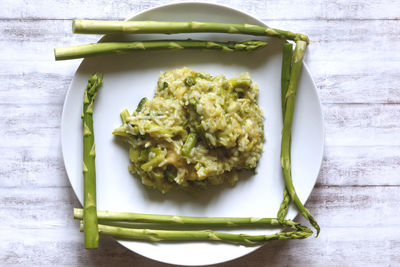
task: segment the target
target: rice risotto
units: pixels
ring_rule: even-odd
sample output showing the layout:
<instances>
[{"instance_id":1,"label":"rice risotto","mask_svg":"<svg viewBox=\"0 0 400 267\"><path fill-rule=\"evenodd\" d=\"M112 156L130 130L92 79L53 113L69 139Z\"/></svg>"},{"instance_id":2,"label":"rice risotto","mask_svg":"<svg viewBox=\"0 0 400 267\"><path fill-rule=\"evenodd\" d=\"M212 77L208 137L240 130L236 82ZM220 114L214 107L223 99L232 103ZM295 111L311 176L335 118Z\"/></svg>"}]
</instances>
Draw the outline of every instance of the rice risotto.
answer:
<instances>
[{"instance_id":1,"label":"rice risotto","mask_svg":"<svg viewBox=\"0 0 400 267\"><path fill-rule=\"evenodd\" d=\"M158 84L154 97L150 100L143 98L138 105L137 109L131 113L126 110L120 112L123 124L112 133L122 137L129 145L130 171L140 176L143 184L156 189L164 193L175 187L184 189L197 188L206 188L209 183L215 185L225 182L234 185L238 179L237 171L245 169L254 169L261 155L264 139L262 111L258 105L257 100L259 90L257 84L252 82L248 73L243 73L237 78L228 79L222 75L213 77L206 73L198 73L186 67L163 73L159 77Z\"/></svg>"}]
</instances>

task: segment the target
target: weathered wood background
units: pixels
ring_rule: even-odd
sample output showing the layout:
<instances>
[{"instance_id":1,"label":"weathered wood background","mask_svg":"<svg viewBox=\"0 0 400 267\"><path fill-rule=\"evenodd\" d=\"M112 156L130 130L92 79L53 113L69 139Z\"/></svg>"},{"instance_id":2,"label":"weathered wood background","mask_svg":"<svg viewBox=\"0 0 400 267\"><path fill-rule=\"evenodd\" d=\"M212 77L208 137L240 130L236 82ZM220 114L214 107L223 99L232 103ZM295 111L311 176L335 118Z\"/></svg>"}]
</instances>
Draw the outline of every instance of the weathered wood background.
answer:
<instances>
[{"instance_id":1,"label":"weathered wood background","mask_svg":"<svg viewBox=\"0 0 400 267\"><path fill-rule=\"evenodd\" d=\"M379 266L400 265L400 19L400 0L326 0L322 1L304 0L239 0L221 1L212 2L228 5L254 15L271 26L307 33L312 41L306 59L322 99L326 133L326 147L322 169L316 185L306 205L316 217L322 228L321 237L314 239L271 243L249 255L220 266L335 265L374 265ZM70 186L64 169L60 147L60 124L63 101L79 61L54 62L52 48L97 40L97 36L75 36L71 34L71 18L122 19L135 12L170 2L166 0L84 0L56 1L0 0L0 257L0 265L43 266L167 266L149 260L126 249L108 237L101 238L100 249L93 251L84 250L82 236L77 230L77 222L72 219L72 208L79 206Z\"/></svg>"}]
</instances>

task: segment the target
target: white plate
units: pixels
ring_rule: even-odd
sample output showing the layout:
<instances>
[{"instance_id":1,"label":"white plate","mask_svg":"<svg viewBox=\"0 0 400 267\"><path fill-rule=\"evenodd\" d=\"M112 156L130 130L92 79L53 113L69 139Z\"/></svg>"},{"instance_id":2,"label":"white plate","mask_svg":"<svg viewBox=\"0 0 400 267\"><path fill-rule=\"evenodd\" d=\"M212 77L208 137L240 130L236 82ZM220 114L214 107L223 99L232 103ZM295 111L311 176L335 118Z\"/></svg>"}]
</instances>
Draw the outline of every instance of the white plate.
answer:
<instances>
[{"instance_id":1,"label":"white plate","mask_svg":"<svg viewBox=\"0 0 400 267\"><path fill-rule=\"evenodd\" d=\"M83 193L82 158L82 123L80 117L84 90L89 76L95 72L104 73L104 83L95 102L94 122L96 149L97 193L97 206L99 210L124 211L199 216L242 216L275 217L281 201L284 185L279 160L282 123L280 92L281 52L282 40L270 39L270 44L267 48L251 53L231 53L192 51L173 51L139 52L135 55L98 57L84 60L77 71L66 96L62 119L62 146L65 165L72 186L81 204ZM197 197L190 196L185 193L176 192L164 195L146 188L128 172L128 157L126 148L120 144L111 133L121 123L119 113L125 108L133 110L142 97L152 97L159 73L183 66L187 66L197 71L206 71L212 75L223 74L228 77L236 77L242 72L249 72L252 79L258 83L260 88L259 102L265 115L265 132L267 141L264 146L264 152L258 166L258 174L242 178L235 187L219 186L202 193ZM292 163L294 184L301 200L305 203L314 185L321 165L323 150L323 126L320 104L316 89L308 70L304 67L300 80L293 127L292 150ZM215 243L150 243L118 240L122 245L144 256L162 262L185 265L196 265L213 264L231 260L249 253L257 248ZM209 4L183 3L158 7L134 16L132 20L212 21L264 25L261 21L241 12L226 7ZM251 36L216 34L180 34L175 36L157 35L144 35L129 37L137 39L183 38L225 40L246 40L256 38ZM258 233L270 233L274 230L245 230L235 232ZM292 206L287 217L294 218L297 213ZM119 39L128 37L105 37Z\"/></svg>"}]
</instances>

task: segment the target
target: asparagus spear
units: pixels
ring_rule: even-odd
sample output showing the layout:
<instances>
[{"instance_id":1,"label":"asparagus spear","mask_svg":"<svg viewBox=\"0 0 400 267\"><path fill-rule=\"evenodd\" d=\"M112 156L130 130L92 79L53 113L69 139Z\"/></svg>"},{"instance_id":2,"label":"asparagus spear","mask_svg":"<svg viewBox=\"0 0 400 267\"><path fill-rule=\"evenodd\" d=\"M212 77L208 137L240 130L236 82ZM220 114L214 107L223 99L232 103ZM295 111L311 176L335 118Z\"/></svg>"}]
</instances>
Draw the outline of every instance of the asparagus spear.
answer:
<instances>
[{"instance_id":1,"label":"asparagus spear","mask_svg":"<svg viewBox=\"0 0 400 267\"><path fill-rule=\"evenodd\" d=\"M143 107L147 101L148 99L145 97L140 100L136 109L136 112L140 112L143 108Z\"/></svg>"},{"instance_id":2,"label":"asparagus spear","mask_svg":"<svg viewBox=\"0 0 400 267\"><path fill-rule=\"evenodd\" d=\"M281 150L281 163L283 171L286 188L288 190L290 197L301 213L311 224L317 231L317 236L318 236L320 229L319 225L302 203L298 197L294 187L291 175L291 161L290 156L291 130L293 118L297 88L302 66L302 60L306 49L307 43L304 41L296 41L296 46L293 55L289 86L285 98L286 98L284 122L282 131Z\"/></svg>"},{"instance_id":3,"label":"asparagus spear","mask_svg":"<svg viewBox=\"0 0 400 267\"><path fill-rule=\"evenodd\" d=\"M123 222L146 223L173 224L192 226L224 226L228 227L249 226L282 226L291 228L295 230L308 231L312 231L307 228L303 228L303 226L298 223L288 220L279 221L275 218L244 217L198 217L182 216L170 215L150 214L104 211L97 211L98 220L103 221L116 221ZM83 219L83 210L74 208L74 219Z\"/></svg>"},{"instance_id":4,"label":"asparagus spear","mask_svg":"<svg viewBox=\"0 0 400 267\"><path fill-rule=\"evenodd\" d=\"M189 40L158 40L146 41L124 42L116 42L94 43L76 46L57 48L54 49L55 59L60 60L72 59L102 55L115 54L128 54L140 50L154 50L169 49L173 50L180 49L194 49L217 50L221 50L226 52L241 51L252 51L266 46L268 42L260 41L228 42L221 42L205 41L193 40L187 39Z\"/></svg>"},{"instance_id":5,"label":"asparagus spear","mask_svg":"<svg viewBox=\"0 0 400 267\"><path fill-rule=\"evenodd\" d=\"M283 223L285 220L285 216L287 215L289 207L290 201L290 197L288 192L285 186L283 193L283 199L281 203L280 207L277 214L277 218L279 222Z\"/></svg>"},{"instance_id":6,"label":"asparagus spear","mask_svg":"<svg viewBox=\"0 0 400 267\"><path fill-rule=\"evenodd\" d=\"M183 230L179 231L171 230L136 229L111 226L99 224L98 229L100 233L113 236L118 238L140 240L153 242L166 241L214 241L238 244L247 245L245 246L257 245L263 242L276 240L291 239L303 239L309 237L312 233L304 231L281 232L270 235L257 235L235 234L216 232L205 230ZM81 222L80 232L84 230Z\"/></svg>"},{"instance_id":7,"label":"asparagus spear","mask_svg":"<svg viewBox=\"0 0 400 267\"><path fill-rule=\"evenodd\" d=\"M182 148L182 154L185 156L191 155L190 154L192 150L196 145L197 141L197 134L195 132L191 132L188 136L187 139L184 144Z\"/></svg>"},{"instance_id":8,"label":"asparagus spear","mask_svg":"<svg viewBox=\"0 0 400 267\"><path fill-rule=\"evenodd\" d=\"M285 43L283 46L282 62L281 83L281 99L282 113L283 121L285 116L286 102L286 94L289 86L291 67L292 58L293 50L293 45L290 43ZM290 201L290 197L285 186L283 194L283 199L279 209L277 215L278 220L283 221L288 211Z\"/></svg>"},{"instance_id":9,"label":"asparagus spear","mask_svg":"<svg viewBox=\"0 0 400 267\"><path fill-rule=\"evenodd\" d=\"M98 34L119 33L133 33L137 34L150 33L162 33L166 34L183 33L217 32L235 34L243 34L259 36L270 36L297 41L302 40L308 43L309 41L308 37L303 34L266 27L254 25L210 22L178 22L156 21L107 21L85 20L74 20L72 26L72 31L75 33Z\"/></svg>"},{"instance_id":10,"label":"asparagus spear","mask_svg":"<svg viewBox=\"0 0 400 267\"><path fill-rule=\"evenodd\" d=\"M89 249L98 247L98 229L97 222L96 199L96 183L95 160L95 150L93 124L93 104L96 97L98 88L102 85L102 77L95 74L90 77L84 94L83 111L83 164L84 186L84 211L83 215L84 227L84 240L85 248Z\"/></svg>"},{"instance_id":11,"label":"asparagus spear","mask_svg":"<svg viewBox=\"0 0 400 267\"><path fill-rule=\"evenodd\" d=\"M286 94L288 90L289 86L291 72L291 68L293 51L293 45L290 43L284 43L283 47L282 62L281 83L281 92L282 110L283 120L285 115L286 101Z\"/></svg>"},{"instance_id":12,"label":"asparagus spear","mask_svg":"<svg viewBox=\"0 0 400 267\"><path fill-rule=\"evenodd\" d=\"M124 124L125 124L130 116L130 114L128 110L126 109L124 109L120 114L121 119Z\"/></svg>"}]
</instances>

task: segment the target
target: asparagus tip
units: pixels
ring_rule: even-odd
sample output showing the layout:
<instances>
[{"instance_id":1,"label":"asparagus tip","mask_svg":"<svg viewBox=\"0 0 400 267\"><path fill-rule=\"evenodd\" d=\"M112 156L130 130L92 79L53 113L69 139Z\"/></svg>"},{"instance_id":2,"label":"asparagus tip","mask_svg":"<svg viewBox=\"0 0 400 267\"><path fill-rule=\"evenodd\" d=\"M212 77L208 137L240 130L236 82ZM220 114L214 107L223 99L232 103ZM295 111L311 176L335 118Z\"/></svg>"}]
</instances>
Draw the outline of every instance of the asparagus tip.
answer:
<instances>
[{"instance_id":1,"label":"asparagus tip","mask_svg":"<svg viewBox=\"0 0 400 267\"><path fill-rule=\"evenodd\" d=\"M318 237L320 232L320 228L318 224L312 226L314 226L314 227L317 231L315 238L317 238Z\"/></svg>"}]
</instances>

